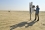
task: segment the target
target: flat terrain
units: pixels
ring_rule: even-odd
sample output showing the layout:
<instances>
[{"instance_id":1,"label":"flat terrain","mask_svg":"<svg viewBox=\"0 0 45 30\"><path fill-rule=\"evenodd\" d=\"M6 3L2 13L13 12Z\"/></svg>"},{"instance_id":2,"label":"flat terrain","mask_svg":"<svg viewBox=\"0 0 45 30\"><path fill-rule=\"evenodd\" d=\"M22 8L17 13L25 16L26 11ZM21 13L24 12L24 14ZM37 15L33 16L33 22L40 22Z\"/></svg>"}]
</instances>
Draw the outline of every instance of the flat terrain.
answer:
<instances>
[{"instance_id":1,"label":"flat terrain","mask_svg":"<svg viewBox=\"0 0 45 30\"><path fill-rule=\"evenodd\" d=\"M40 18L38 22L36 21L34 21L35 15L36 14L32 13L31 21L30 19L30 15L28 11L10 11L12 12L4 11L0 11L0 30L45 30L45 12L44 11L40 12L39 17L40 15Z\"/></svg>"}]
</instances>

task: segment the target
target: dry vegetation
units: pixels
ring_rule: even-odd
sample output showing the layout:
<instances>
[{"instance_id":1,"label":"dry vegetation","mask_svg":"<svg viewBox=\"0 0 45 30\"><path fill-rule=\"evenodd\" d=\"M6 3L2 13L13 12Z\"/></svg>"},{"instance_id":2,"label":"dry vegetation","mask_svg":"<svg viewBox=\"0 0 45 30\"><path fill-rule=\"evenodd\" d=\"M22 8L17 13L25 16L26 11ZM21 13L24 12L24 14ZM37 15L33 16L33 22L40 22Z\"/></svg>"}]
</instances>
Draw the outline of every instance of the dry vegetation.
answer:
<instances>
[{"instance_id":1,"label":"dry vegetation","mask_svg":"<svg viewBox=\"0 0 45 30\"><path fill-rule=\"evenodd\" d=\"M5 11L0 11L0 30L10 30L11 29L10 25L11 26L18 24L22 22L27 22L28 23L33 21L34 19L34 12L32 15L32 20L30 20L30 15L28 11L9 11L11 12ZM16 29L14 28L13 30L45 30L45 12L40 12L40 21L34 23L33 26L30 26L26 28L24 27L27 26L29 24L25 24L25 26L24 25L21 27L17 27Z\"/></svg>"}]
</instances>

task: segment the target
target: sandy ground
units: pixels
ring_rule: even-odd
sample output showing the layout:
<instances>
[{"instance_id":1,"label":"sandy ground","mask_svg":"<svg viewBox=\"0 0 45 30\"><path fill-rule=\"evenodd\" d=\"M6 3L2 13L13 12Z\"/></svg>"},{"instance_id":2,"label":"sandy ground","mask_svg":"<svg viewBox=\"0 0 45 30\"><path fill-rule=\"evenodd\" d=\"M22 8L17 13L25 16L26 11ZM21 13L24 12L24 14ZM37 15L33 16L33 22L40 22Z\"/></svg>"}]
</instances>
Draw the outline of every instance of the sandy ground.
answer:
<instances>
[{"instance_id":1,"label":"sandy ground","mask_svg":"<svg viewBox=\"0 0 45 30\"><path fill-rule=\"evenodd\" d=\"M40 12L39 17L40 15L40 18L38 22L36 21L34 21L35 15L36 14L32 13L31 21L30 19L30 15L28 11L10 11L12 12L4 11L0 11L0 30L45 30L45 12Z\"/></svg>"}]
</instances>

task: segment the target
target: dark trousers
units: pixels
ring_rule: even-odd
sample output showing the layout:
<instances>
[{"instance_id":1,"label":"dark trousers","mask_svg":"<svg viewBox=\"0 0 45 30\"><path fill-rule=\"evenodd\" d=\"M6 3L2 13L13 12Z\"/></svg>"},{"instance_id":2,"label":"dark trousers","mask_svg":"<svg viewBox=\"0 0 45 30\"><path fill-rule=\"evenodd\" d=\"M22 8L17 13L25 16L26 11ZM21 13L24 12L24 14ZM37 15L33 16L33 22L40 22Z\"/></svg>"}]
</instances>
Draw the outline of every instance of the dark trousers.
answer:
<instances>
[{"instance_id":1,"label":"dark trousers","mask_svg":"<svg viewBox=\"0 0 45 30\"><path fill-rule=\"evenodd\" d=\"M39 21L39 12L37 15L35 12L35 20L38 18Z\"/></svg>"}]
</instances>

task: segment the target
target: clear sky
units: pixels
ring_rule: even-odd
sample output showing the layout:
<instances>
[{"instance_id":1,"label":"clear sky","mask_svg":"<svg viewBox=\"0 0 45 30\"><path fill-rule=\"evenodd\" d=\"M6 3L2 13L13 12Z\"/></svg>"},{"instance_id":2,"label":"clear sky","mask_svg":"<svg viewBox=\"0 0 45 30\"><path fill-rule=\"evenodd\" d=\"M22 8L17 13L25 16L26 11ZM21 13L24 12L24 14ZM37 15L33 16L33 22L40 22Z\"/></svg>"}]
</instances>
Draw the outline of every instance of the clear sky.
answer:
<instances>
[{"instance_id":1,"label":"clear sky","mask_svg":"<svg viewBox=\"0 0 45 30\"><path fill-rule=\"evenodd\" d=\"M45 0L0 0L0 10L16 10L21 11L19 10L24 11L22 10L27 11L29 11L29 2L33 2L34 5L39 5L40 9L40 11L45 11Z\"/></svg>"}]
</instances>

